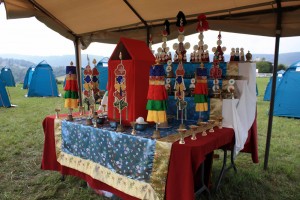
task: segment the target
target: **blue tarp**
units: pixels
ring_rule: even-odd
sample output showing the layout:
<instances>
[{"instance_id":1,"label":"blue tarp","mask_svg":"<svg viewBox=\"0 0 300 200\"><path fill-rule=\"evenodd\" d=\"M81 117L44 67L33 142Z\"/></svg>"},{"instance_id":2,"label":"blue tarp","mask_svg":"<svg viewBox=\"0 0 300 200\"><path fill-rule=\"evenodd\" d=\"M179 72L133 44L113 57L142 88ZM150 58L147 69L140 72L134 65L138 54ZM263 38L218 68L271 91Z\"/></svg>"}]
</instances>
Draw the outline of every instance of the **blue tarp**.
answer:
<instances>
[{"instance_id":1,"label":"blue tarp","mask_svg":"<svg viewBox=\"0 0 300 200\"><path fill-rule=\"evenodd\" d=\"M4 83L0 78L0 107L11 107L11 105L8 94L7 93Z\"/></svg>"},{"instance_id":2,"label":"blue tarp","mask_svg":"<svg viewBox=\"0 0 300 200\"><path fill-rule=\"evenodd\" d=\"M28 89L32 78L33 73L35 69L35 67L33 66L31 67L29 67L26 73L23 83L23 89Z\"/></svg>"},{"instance_id":3,"label":"blue tarp","mask_svg":"<svg viewBox=\"0 0 300 200\"><path fill-rule=\"evenodd\" d=\"M32 77L29 88L28 87L28 92L27 96L30 97L55 97L59 96L58 89L55 76L54 76L52 68L49 64L44 61L43 61L37 65L33 74Z\"/></svg>"},{"instance_id":4,"label":"blue tarp","mask_svg":"<svg viewBox=\"0 0 300 200\"><path fill-rule=\"evenodd\" d=\"M300 61L298 61L290 66L283 75L283 76L276 90L276 93L274 107L274 111L273 115L276 116L280 116L291 117L300 118L300 108L299 104L300 94Z\"/></svg>"},{"instance_id":5,"label":"blue tarp","mask_svg":"<svg viewBox=\"0 0 300 200\"><path fill-rule=\"evenodd\" d=\"M1 69L0 79L2 79L3 83L4 81L5 86L11 87L15 87L16 85L14 78L14 77L10 68L6 67L5 67Z\"/></svg>"}]
</instances>

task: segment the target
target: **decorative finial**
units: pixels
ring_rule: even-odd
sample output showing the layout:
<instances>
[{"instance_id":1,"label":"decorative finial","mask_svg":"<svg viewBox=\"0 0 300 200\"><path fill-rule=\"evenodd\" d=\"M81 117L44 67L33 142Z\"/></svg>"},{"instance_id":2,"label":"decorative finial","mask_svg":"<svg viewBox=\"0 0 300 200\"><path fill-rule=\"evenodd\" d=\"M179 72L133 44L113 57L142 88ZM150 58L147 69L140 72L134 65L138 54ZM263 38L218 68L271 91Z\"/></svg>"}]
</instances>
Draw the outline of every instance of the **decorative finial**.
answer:
<instances>
[{"instance_id":1,"label":"decorative finial","mask_svg":"<svg viewBox=\"0 0 300 200\"><path fill-rule=\"evenodd\" d=\"M87 57L88 65L90 65L90 60L88 55L87 53Z\"/></svg>"},{"instance_id":2,"label":"decorative finial","mask_svg":"<svg viewBox=\"0 0 300 200\"><path fill-rule=\"evenodd\" d=\"M182 61L183 57L181 53L179 53L178 58L179 62Z\"/></svg>"},{"instance_id":3,"label":"decorative finial","mask_svg":"<svg viewBox=\"0 0 300 200\"><path fill-rule=\"evenodd\" d=\"M96 59L93 59L93 63L96 67L97 60L96 62Z\"/></svg>"},{"instance_id":4,"label":"decorative finial","mask_svg":"<svg viewBox=\"0 0 300 200\"><path fill-rule=\"evenodd\" d=\"M160 60L159 59L155 59L155 65L159 65L160 64Z\"/></svg>"},{"instance_id":5,"label":"decorative finial","mask_svg":"<svg viewBox=\"0 0 300 200\"><path fill-rule=\"evenodd\" d=\"M204 68L204 64L205 63L201 62L200 67L203 68Z\"/></svg>"}]
</instances>

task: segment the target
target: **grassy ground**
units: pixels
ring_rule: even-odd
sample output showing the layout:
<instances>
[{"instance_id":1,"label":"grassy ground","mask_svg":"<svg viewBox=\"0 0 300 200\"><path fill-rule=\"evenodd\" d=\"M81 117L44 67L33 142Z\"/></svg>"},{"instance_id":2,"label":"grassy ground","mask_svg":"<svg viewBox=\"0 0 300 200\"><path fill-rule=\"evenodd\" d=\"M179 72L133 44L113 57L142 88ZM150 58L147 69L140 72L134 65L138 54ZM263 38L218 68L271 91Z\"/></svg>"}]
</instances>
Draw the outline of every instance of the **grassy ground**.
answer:
<instances>
[{"instance_id":1,"label":"grassy ground","mask_svg":"<svg viewBox=\"0 0 300 200\"><path fill-rule=\"evenodd\" d=\"M63 98L25 98L26 90L21 90L22 84L14 88L8 88L12 103L18 105L16 108L0 108L0 181L0 200L5 199L9 200L56 199L103 199L85 186L84 182L74 177L68 177L63 183L59 180L60 174L56 172L46 171L40 170L44 139L42 127L42 121L48 114L54 114L54 108L63 106ZM235 174L232 171L228 172L222 182L221 190L212 194L213 199L300 199L300 136L299 132L300 120L298 119L274 117L269 163L269 170L263 171L263 165L268 119L269 102L262 101L264 92L268 79L266 78L257 78L259 93L257 106L258 112L257 120L258 124L259 146L259 164L253 164L249 154L240 154L236 161L239 173ZM214 160L213 173L213 182L215 182L221 165L221 159L219 160ZM67 112L62 108L63 112Z\"/></svg>"}]
</instances>

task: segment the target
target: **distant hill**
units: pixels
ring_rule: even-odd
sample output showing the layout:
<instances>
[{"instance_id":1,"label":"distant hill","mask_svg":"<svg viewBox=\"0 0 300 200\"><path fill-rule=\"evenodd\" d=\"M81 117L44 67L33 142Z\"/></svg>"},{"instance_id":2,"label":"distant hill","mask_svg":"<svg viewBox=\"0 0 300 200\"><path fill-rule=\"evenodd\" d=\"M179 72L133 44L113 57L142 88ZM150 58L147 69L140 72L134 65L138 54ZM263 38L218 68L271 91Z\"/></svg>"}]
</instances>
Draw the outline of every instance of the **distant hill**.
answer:
<instances>
[{"instance_id":1,"label":"distant hill","mask_svg":"<svg viewBox=\"0 0 300 200\"><path fill-rule=\"evenodd\" d=\"M283 64L289 67L291 64L295 63L295 62L300 60L300 52L294 52L290 53L285 53L279 54L278 63L279 64ZM274 63L274 55L272 54L253 54L253 60L264 58L265 58L265 60L270 62L273 63Z\"/></svg>"},{"instance_id":2,"label":"distant hill","mask_svg":"<svg viewBox=\"0 0 300 200\"><path fill-rule=\"evenodd\" d=\"M35 66L39 63L44 60L53 68L54 75L57 77L66 75L65 74L65 66L69 65L72 60L75 66L75 62L76 64L75 55L52 56L30 56L26 55L8 54L0 54L0 69L6 66L10 67L14 76L15 81L19 83L22 83L26 74L27 69L31 66ZM90 63L91 67L93 65L92 62L95 58L97 62L103 59L105 57L101 56L89 55ZM86 54L82 54L82 67L85 67L88 63Z\"/></svg>"},{"instance_id":3,"label":"distant hill","mask_svg":"<svg viewBox=\"0 0 300 200\"><path fill-rule=\"evenodd\" d=\"M10 59L25 60L33 63L37 65L39 63L44 60L52 67L54 68L55 67L65 66L69 65L71 61L75 64L76 63L75 56L76 55L72 55L52 56L38 56L11 54L0 54L0 58L1 57L4 59ZM89 55L90 62L91 66L92 64L93 59L96 59L97 62L104 58L103 56ZM84 68L87 64L88 63L87 58L87 54L82 54L82 65ZM1 66L1 61L0 64Z\"/></svg>"},{"instance_id":4,"label":"distant hill","mask_svg":"<svg viewBox=\"0 0 300 200\"><path fill-rule=\"evenodd\" d=\"M11 68L15 78L15 82L23 82L26 72L28 67L35 65L44 60L53 67L54 75L57 77L65 75L65 66L69 65L72 60L75 65L75 55L51 56L30 56L26 55L4 54L0 54L0 68L7 66ZM293 63L300 60L300 52L295 52L293 53L285 53L279 55L279 64L283 64L289 67ZM253 60L261 60L263 57L267 61L274 63L274 54L252 54ZM89 55L90 60L90 64L93 65L91 61L95 58L97 62L105 57L102 56ZM82 67L85 67L87 64L87 55L82 53ZM229 55L225 54L225 60L228 61L229 59ZM212 61L212 53L210 58ZM189 59L189 54L188 57Z\"/></svg>"}]
</instances>

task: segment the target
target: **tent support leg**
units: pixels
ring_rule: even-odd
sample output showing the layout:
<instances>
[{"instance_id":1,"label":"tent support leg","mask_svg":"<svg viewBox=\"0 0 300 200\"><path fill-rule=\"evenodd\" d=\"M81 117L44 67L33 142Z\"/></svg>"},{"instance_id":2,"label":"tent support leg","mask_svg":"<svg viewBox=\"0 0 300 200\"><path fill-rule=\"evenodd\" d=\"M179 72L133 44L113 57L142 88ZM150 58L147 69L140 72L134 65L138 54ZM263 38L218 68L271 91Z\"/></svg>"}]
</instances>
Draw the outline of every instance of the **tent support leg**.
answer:
<instances>
[{"instance_id":1,"label":"tent support leg","mask_svg":"<svg viewBox=\"0 0 300 200\"><path fill-rule=\"evenodd\" d=\"M271 136L272 130L273 115L274 107L274 102L276 90L276 84L277 70L278 62L279 46L281 34L281 25L282 17L281 2L280 0L276 0L277 4L277 24L276 31L275 50L274 62L273 73L273 80L272 85L271 96L269 112L268 128L267 132L266 145L264 163L264 170L267 170L268 166L269 153L270 147Z\"/></svg>"},{"instance_id":2,"label":"tent support leg","mask_svg":"<svg viewBox=\"0 0 300 200\"><path fill-rule=\"evenodd\" d=\"M83 105L82 100L82 85L81 80L82 82L81 75L81 47L80 38L78 37L77 36L74 42L75 50L76 64L77 78L79 93L78 91L79 99L79 106L81 107Z\"/></svg>"}]
</instances>

